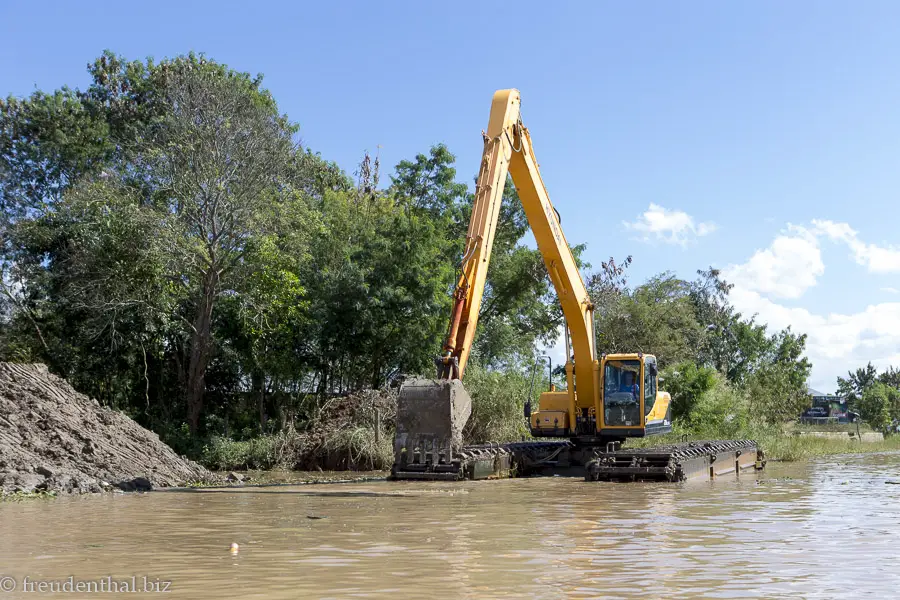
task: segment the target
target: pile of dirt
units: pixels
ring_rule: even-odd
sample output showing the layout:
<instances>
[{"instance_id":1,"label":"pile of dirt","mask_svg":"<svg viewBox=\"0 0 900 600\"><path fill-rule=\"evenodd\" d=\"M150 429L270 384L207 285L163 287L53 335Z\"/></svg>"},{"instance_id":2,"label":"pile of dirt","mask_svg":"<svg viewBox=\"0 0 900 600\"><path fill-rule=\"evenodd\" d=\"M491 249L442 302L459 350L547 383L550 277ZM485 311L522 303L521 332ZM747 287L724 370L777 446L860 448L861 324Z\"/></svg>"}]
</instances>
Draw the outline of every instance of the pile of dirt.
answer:
<instances>
[{"instance_id":1,"label":"pile of dirt","mask_svg":"<svg viewBox=\"0 0 900 600\"><path fill-rule=\"evenodd\" d=\"M64 380L49 373L45 365L0 363L0 490L7 492L54 491L68 493L98 492L114 488L130 491L173 486L196 481L214 482L218 478L201 466L178 455L155 434L145 429L120 412L102 407L95 401L76 391Z\"/></svg>"},{"instance_id":2,"label":"pile of dirt","mask_svg":"<svg viewBox=\"0 0 900 600\"><path fill-rule=\"evenodd\" d=\"M352 470L385 469L390 467L397 406L397 391L390 389L366 389L326 400L318 412L301 433L293 467L298 470Z\"/></svg>"}]
</instances>

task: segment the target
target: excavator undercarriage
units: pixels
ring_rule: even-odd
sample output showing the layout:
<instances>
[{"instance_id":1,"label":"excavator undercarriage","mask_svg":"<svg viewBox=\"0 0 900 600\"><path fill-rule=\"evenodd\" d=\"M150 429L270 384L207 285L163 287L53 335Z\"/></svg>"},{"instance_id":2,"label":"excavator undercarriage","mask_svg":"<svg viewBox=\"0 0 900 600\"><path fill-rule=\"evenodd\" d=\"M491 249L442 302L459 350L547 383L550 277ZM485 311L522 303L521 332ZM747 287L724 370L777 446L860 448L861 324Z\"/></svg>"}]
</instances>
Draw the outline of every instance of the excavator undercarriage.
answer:
<instances>
[{"instance_id":1,"label":"excavator undercarriage","mask_svg":"<svg viewBox=\"0 0 900 600\"><path fill-rule=\"evenodd\" d=\"M765 464L764 453L753 440L718 440L714 441L687 442L651 448L607 449L580 448L567 441L531 441L465 446L450 463L429 463L429 456L422 454L416 462L396 463L390 476L391 480L439 480L452 481L562 475L567 476L583 476L586 481L652 481L675 482L691 479L712 479L729 475L738 476L745 471L762 469Z\"/></svg>"}]
</instances>

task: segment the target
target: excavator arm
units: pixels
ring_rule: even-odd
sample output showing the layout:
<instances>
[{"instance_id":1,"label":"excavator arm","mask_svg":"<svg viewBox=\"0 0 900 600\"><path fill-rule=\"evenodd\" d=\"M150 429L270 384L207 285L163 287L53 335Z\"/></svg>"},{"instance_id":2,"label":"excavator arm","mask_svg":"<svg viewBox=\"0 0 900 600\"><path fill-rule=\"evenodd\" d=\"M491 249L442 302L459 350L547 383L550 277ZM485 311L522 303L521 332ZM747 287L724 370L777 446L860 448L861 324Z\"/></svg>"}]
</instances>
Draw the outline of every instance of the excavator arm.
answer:
<instances>
[{"instance_id":1,"label":"excavator arm","mask_svg":"<svg viewBox=\"0 0 900 600\"><path fill-rule=\"evenodd\" d=\"M462 263L462 272L454 292L450 326L438 367L438 376L442 379L462 379L474 340L507 173L511 175L528 221L559 299L570 335L574 364L567 346L567 379L570 402L570 418L574 419L575 409L593 406L598 412L598 378L593 325L593 306L541 177L528 130L521 122L519 91L514 89L499 90L494 94L487 132L484 136L484 148ZM581 402L576 401L575 390L576 382Z\"/></svg>"}]
</instances>

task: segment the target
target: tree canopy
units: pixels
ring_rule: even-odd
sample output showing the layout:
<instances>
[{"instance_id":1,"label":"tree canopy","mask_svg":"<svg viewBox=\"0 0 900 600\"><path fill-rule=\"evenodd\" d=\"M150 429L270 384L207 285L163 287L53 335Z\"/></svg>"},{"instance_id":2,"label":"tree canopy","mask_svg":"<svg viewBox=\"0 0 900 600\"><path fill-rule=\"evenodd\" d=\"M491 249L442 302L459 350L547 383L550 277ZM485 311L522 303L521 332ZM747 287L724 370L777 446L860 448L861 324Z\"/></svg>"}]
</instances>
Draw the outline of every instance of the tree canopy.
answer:
<instances>
[{"instance_id":1,"label":"tree canopy","mask_svg":"<svg viewBox=\"0 0 900 600\"><path fill-rule=\"evenodd\" d=\"M260 432L305 418L324 397L364 387L386 385L402 374L430 374L448 323L451 288L456 281L472 200L470 186L457 173L454 154L441 143L397 164L382 187L379 160L364 155L356 180L298 140L298 125L281 112L261 77L235 71L202 55L188 54L161 61L131 61L107 51L88 66L91 82L86 90L60 89L0 101L0 360L43 361L84 392L165 434L186 427L195 435L214 429ZM677 415L686 417L717 375L752 392L756 409L770 421L790 419L806 401L805 384L811 366L804 355L806 337L788 330L774 332L735 311L727 299L731 288L714 269L699 271L693 282L662 272L635 286L627 280L631 257L604 262L597 272L581 263L596 310L597 349L656 353L672 387ZM508 372L525 372L534 364L536 348L553 340L564 321L540 254L524 242L529 226L510 180L506 186L472 357L480 380L504 387ZM847 383L861 397L866 384L860 379ZM579 262L586 247L578 244L572 250ZM897 372L884 376L896 387Z\"/></svg>"}]
</instances>

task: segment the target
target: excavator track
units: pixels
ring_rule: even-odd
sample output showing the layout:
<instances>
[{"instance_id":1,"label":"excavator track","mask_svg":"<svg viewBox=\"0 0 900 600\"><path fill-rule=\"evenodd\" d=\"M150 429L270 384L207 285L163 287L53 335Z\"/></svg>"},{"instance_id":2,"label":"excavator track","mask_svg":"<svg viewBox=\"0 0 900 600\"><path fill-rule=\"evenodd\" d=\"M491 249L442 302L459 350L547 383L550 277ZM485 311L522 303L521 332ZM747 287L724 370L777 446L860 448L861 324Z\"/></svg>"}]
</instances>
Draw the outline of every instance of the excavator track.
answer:
<instances>
[{"instance_id":1,"label":"excavator track","mask_svg":"<svg viewBox=\"0 0 900 600\"><path fill-rule=\"evenodd\" d=\"M599 452L587 463L585 479L589 481L681 481L698 478L710 479L731 473L736 474L749 469L761 470L765 464L764 453L753 440L715 440L687 442L651 448L621 449L610 452Z\"/></svg>"},{"instance_id":2,"label":"excavator track","mask_svg":"<svg viewBox=\"0 0 900 600\"><path fill-rule=\"evenodd\" d=\"M449 463L435 463L430 461L428 455L422 460L422 453L412 452L413 459L408 462L399 462L394 464L389 480L468 480L508 478L532 474L561 455L567 455L574 445L569 441L534 441L532 442L490 443L463 447Z\"/></svg>"},{"instance_id":3,"label":"excavator track","mask_svg":"<svg viewBox=\"0 0 900 600\"><path fill-rule=\"evenodd\" d=\"M439 480L450 481L492 479L541 475L583 475L586 481L665 481L674 482L697 478L710 479L731 473L736 474L749 469L759 470L765 466L764 454L753 440L715 440L687 442L651 448L617 449L602 450L590 447L579 446L569 441L537 441L483 444L463 447L448 464L418 460L394 465L390 480Z\"/></svg>"}]
</instances>

